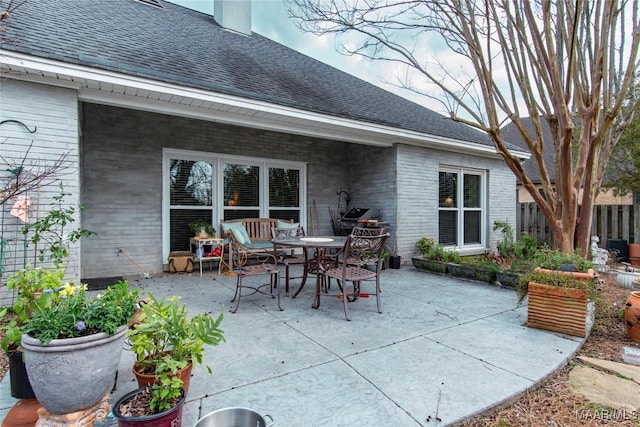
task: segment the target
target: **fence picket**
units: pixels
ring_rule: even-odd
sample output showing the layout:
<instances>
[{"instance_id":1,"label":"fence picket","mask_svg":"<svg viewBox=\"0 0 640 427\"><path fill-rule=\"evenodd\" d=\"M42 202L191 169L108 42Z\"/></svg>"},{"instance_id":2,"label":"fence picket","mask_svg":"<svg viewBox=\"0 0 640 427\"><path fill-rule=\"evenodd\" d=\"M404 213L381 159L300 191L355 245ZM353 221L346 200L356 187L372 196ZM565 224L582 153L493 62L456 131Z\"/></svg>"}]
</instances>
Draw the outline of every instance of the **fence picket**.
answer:
<instances>
[{"instance_id":1,"label":"fence picket","mask_svg":"<svg viewBox=\"0 0 640 427\"><path fill-rule=\"evenodd\" d=\"M594 210L591 235L597 235L600 239L600 247L606 247L607 239L623 239L630 243L640 242L640 205L595 205ZM546 243L550 246L554 246L550 227L537 203L520 203L517 210L517 220L516 232L518 239L524 231L536 239L540 243Z\"/></svg>"}]
</instances>

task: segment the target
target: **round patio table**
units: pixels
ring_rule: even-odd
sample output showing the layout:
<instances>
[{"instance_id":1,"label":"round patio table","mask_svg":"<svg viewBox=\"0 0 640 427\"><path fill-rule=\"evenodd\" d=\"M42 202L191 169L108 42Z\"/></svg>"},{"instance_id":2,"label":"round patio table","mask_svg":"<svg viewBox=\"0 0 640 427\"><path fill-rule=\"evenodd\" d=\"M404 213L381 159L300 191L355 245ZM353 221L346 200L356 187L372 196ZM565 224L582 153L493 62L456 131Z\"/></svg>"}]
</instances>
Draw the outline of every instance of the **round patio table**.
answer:
<instances>
[{"instance_id":1,"label":"round patio table","mask_svg":"<svg viewBox=\"0 0 640 427\"><path fill-rule=\"evenodd\" d=\"M339 249L343 248L347 240L347 236L310 236L306 237L294 237L286 239L276 239L272 240L273 245L294 248L302 248L304 251L306 266L305 271L316 274L316 290L314 299L313 308L317 307L319 297L317 293L320 287L318 282L321 278L317 273L317 260L321 259L325 254L327 250L334 249ZM295 298L301 291L307 278L304 276L302 284L292 297ZM310 258L308 255L308 250L314 250L314 257Z\"/></svg>"}]
</instances>

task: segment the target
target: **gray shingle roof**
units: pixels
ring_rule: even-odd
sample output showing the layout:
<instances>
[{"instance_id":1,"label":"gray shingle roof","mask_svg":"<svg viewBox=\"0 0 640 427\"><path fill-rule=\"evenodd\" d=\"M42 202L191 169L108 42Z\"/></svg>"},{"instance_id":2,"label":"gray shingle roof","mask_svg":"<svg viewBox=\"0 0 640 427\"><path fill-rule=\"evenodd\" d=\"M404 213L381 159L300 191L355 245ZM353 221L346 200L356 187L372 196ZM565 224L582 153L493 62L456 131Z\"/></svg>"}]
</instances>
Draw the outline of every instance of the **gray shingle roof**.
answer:
<instances>
[{"instance_id":1,"label":"gray shingle roof","mask_svg":"<svg viewBox=\"0 0 640 427\"><path fill-rule=\"evenodd\" d=\"M483 133L453 121L423 107L257 34L246 36L223 30L211 16L159 0L165 8L156 8L134 0L29 0L17 9L7 22L8 32L5 36L16 40L11 44L4 44L2 48L40 57L132 75L169 83L268 102L307 111L389 126L401 129L463 140L492 146L490 139Z\"/></svg>"}]
</instances>

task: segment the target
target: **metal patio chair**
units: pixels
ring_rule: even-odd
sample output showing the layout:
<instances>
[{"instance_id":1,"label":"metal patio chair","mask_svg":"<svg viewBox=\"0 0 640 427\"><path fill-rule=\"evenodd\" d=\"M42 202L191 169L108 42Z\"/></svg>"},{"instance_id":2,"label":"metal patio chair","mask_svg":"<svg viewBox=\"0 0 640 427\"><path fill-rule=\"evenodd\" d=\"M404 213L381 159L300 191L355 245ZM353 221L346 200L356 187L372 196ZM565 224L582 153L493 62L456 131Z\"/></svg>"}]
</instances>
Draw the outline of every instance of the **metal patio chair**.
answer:
<instances>
[{"instance_id":1,"label":"metal patio chair","mask_svg":"<svg viewBox=\"0 0 640 427\"><path fill-rule=\"evenodd\" d=\"M319 274L323 280L333 278L337 280L342 291L342 299L346 320L351 321L348 307L348 303L359 299L363 282L371 281L375 282L375 294L378 312L382 313L380 297L380 275L382 268L381 254L389 234L385 233L377 236L365 236L349 235L344 247L339 255L348 262L336 263L334 257L319 260ZM316 287L314 308L318 308L320 304L320 279ZM353 284L353 291L349 291L347 285L348 281Z\"/></svg>"},{"instance_id":2,"label":"metal patio chair","mask_svg":"<svg viewBox=\"0 0 640 427\"><path fill-rule=\"evenodd\" d=\"M233 237L232 233L229 233L228 240L231 264L230 266L231 270L237 277L235 294L231 302L236 302L235 307L231 310L232 314L237 312L241 298L258 293L269 295L273 298L277 298L278 310L283 311L280 301L281 289L279 285L279 270L276 256L272 253L268 252L256 253L248 250ZM257 276L269 276L269 283L263 284L246 284L245 279ZM242 289L250 289L249 293L242 294ZM269 291L264 290L269 286ZM276 289L277 295L273 294Z\"/></svg>"}]
</instances>

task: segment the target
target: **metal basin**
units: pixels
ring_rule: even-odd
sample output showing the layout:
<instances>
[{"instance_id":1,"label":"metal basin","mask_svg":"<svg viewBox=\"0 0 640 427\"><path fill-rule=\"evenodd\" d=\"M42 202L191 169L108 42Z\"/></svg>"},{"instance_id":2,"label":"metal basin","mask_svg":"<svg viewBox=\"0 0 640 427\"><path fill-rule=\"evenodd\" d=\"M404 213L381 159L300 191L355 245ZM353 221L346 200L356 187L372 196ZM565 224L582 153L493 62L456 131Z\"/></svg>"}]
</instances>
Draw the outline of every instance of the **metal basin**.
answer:
<instances>
[{"instance_id":1,"label":"metal basin","mask_svg":"<svg viewBox=\"0 0 640 427\"><path fill-rule=\"evenodd\" d=\"M269 415L262 415L251 409L239 407L231 407L217 410L210 413L198 420L194 427L271 427L274 423L273 418ZM265 418L269 419L268 425Z\"/></svg>"}]
</instances>

